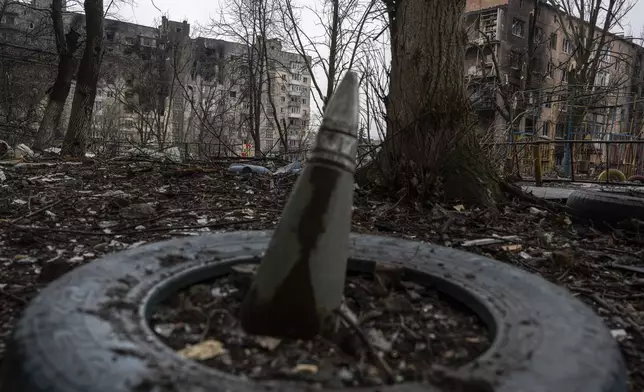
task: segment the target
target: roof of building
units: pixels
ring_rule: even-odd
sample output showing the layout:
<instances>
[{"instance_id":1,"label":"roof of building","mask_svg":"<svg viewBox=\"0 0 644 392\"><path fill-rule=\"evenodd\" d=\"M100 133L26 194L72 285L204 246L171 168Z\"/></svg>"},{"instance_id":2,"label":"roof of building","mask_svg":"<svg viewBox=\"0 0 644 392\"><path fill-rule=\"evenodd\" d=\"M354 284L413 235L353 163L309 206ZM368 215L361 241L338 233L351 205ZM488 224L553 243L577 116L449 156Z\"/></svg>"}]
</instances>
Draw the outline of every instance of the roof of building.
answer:
<instances>
[{"instance_id":1,"label":"roof of building","mask_svg":"<svg viewBox=\"0 0 644 392\"><path fill-rule=\"evenodd\" d=\"M509 0L466 0L465 13L476 11L484 10L489 8L493 8L501 6L504 6L508 4Z\"/></svg>"}]
</instances>

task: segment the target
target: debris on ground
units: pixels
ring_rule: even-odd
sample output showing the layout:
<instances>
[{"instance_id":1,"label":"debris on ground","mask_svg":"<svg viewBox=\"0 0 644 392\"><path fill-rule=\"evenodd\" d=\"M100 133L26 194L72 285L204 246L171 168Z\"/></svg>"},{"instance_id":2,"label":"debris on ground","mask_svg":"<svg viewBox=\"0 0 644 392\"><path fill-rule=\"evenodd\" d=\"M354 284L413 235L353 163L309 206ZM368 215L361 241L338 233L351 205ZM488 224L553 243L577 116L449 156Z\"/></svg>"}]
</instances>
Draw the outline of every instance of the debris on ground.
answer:
<instances>
[{"instance_id":1,"label":"debris on ground","mask_svg":"<svg viewBox=\"0 0 644 392\"><path fill-rule=\"evenodd\" d=\"M161 304L151 315L153 329L158 330L157 325L172 326L172 334L159 334L160 338L184 357L192 358L225 372L257 379L283 378L310 382L325 388L382 385L391 381L428 381L432 364L459 366L469 362L488 348L490 343L486 328L473 312L443 297L432 287L405 281L383 283L377 276L349 274L345 290L345 311L352 315L339 320L351 320L346 323L334 323L332 328L313 341L274 338L249 335L242 330L236 315L253 280L246 274L234 273L223 278L210 282L204 282L178 293Z\"/></svg>"},{"instance_id":2,"label":"debris on ground","mask_svg":"<svg viewBox=\"0 0 644 392\"><path fill-rule=\"evenodd\" d=\"M0 184L0 331L0 359L4 348L3 343L24 306L48 283L69 270L109 253L175 237L223 231L274 229L297 176L233 176L228 169L229 163L198 167L185 164L160 164L141 159L112 161L91 160L82 164L59 164L43 167L15 168L16 161L0 161L6 180ZM391 236L460 248L520 267L568 289L602 316L619 343L630 371L631 391L644 391L644 275L644 240L640 230L633 226L613 228L601 231L589 224L569 219L563 212L535 202L515 200L499 204L496 209L473 209L459 204L423 206L400 197L388 198L367 187L355 189L352 228L354 232ZM494 243L463 247L464 242L492 238ZM343 376L349 378L351 371L343 371ZM249 268L245 275L253 275ZM287 371L291 374L295 363ZM513 239L496 241L504 237Z\"/></svg>"},{"instance_id":3,"label":"debris on ground","mask_svg":"<svg viewBox=\"0 0 644 392\"><path fill-rule=\"evenodd\" d=\"M271 172L267 167L262 166L247 164L231 164L229 167L229 171L236 173L249 173L266 174L270 174Z\"/></svg>"},{"instance_id":4,"label":"debris on ground","mask_svg":"<svg viewBox=\"0 0 644 392\"><path fill-rule=\"evenodd\" d=\"M277 169L274 173L274 175L296 174L297 174L301 171L303 167L300 161L296 160L288 164Z\"/></svg>"}]
</instances>

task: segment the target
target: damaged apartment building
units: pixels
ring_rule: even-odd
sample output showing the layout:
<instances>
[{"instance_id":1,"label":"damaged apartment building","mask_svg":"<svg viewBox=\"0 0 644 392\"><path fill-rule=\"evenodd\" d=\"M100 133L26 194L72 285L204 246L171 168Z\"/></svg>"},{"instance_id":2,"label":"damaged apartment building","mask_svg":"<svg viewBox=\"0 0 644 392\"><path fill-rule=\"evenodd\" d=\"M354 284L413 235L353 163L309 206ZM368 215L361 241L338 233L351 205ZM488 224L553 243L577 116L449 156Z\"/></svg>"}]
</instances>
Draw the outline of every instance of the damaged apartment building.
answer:
<instances>
[{"instance_id":1,"label":"damaged apartment building","mask_svg":"<svg viewBox=\"0 0 644 392\"><path fill-rule=\"evenodd\" d=\"M264 154L300 150L308 140L310 115L310 78L303 56L283 51L278 39L265 39L254 37L251 45L201 37L191 39L189 23L169 20L164 16L158 28L105 19L104 56L97 91L92 129L88 132L91 145L121 149L130 144L163 146L180 145L183 151L193 154L224 156L231 155L254 155L258 144ZM38 5L35 0L32 6L16 12L4 12L0 29L2 43L14 42L29 31L40 29L39 38L19 44L31 47L30 57L46 51L48 63L56 64L55 47L47 13L40 11L50 6ZM60 133L66 128L73 98L73 84L60 125ZM66 30L79 14L65 13ZM46 105L46 95L42 96L42 106ZM266 54L259 49L266 47Z\"/></svg>"},{"instance_id":2,"label":"damaged apartment building","mask_svg":"<svg viewBox=\"0 0 644 392\"><path fill-rule=\"evenodd\" d=\"M468 0L466 5L465 24L468 30L468 43L465 62L466 83L472 104L478 115L480 131L492 134L497 141L528 139L554 140L541 155L547 165L560 164L564 154L564 144L555 141L573 139L608 140L640 137L643 125L642 68L644 49L633 40L612 34L606 34L606 43L598 55L602 55L593 86L588 88L597 98L587 110L581 129L569 129L569 105L574 104L568 100L569 91L568 78L571 67L575 67L574 54L577 43L564 33L560 18L565 18L567 27L585 22L563 14L542 0L538 2L535 18L535 0ZM594 28L594 37L602 35L600 28ZM534 55L528 60L529 43ZM534 19L534 30L529 28Z\"/></svg>"}]
</instances>

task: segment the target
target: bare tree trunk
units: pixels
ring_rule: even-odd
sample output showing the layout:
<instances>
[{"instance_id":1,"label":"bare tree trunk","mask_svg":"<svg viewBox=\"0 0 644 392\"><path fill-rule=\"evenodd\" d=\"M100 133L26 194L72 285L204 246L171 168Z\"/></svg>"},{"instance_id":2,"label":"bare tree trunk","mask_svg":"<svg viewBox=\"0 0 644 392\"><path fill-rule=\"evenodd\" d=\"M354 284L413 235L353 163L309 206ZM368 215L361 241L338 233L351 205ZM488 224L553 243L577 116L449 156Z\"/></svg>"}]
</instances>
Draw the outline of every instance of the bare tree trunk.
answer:
<instances>
[{"instance_id":1,"label":"bare tree trunk","mask_svg":"<svg viewBox=\"0 0 644 392\"><path fill-rule=\"evenodd\" d=\"M78 43L80 35L76 30L80 18L75 18L71 25L68 33L64 35L63 12L63 0L53 0L52 5L52 19L57 45L59 60L56 79L49 94L49 100L44 114L39 127L33 147L38 151L45 147L55 133L60 121L66 99L69 94L72 80L76 71L76 62L74 55L78 47Z\"/></svg>"},{"instance_id":2,"label":"bare tree trunk","mask_svg":"<svg viewBox=\"0 0 644 392\"><path fill-rule=\"evenodd\" d=\"M103 0L85 0L84 4L87 34L85 50L79 68L69 124L63 145L61 155L68 155L74 157L81 157L85 155L87 133L91 123L96 93L96 88L98 80L103 51Z\"/></svg>"},{"instance_id":3,"label":"bare tree trunk","mask_svg":"<svg viewBox=\"0 0 644 392\"><path fill-rule=\"evenodd\" d=\"M390 92L387 102L388 122L387 137L378 161L389 184L395 188L407 188L410 195L426 196L441 188L449 199L459 199L468 203L484 205L493 204L499 192L496 176L483 155L475 134L474 121L470 115L464 88L463 59L466 39L462 26L462 15L466 0L408 0L397 2L387 0L389 7L392 59Z\"/></svg>"}]
</instances>

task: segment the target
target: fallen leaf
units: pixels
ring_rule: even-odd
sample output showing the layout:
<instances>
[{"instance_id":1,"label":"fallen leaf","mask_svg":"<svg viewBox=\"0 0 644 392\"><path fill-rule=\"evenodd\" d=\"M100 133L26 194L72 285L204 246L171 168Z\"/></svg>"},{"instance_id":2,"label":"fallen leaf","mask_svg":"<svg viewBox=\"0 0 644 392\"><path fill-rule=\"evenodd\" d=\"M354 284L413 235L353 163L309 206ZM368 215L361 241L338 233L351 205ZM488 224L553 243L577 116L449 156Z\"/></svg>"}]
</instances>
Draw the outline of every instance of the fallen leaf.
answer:
<instances>
[{"instance_id":1,"label":"fallen leaf","mask_svg":"<svg viewBox=\"0 0 644 392\"><path fill-rule=\"evenodd\" d=\"M465 208L464 205L461 204L457 205L453 206L453 207L456 211L461 212L466 209Z\"/></svg>"},{"instance_id":2,"label":"fallen leaf","mask_svg":"<svg viewBox=\"0 0 644 392\"><path fill-rule=\"evenodd\" d=\"M224 354L228 352L219 341L210 339L194 345L190 345L181 350L178 351L178 354L187 359L205 360L213 358Z\"/></svg>"},{"instance_id":3,"label":"fallen leaf","mask_svg":"<svg viewBox=\"0 0 644 392\"><path fill-rule=\"evenodd\" d=\"M294 367L293 371L297 373L304 373L317 374L318 370L318 366L311 364L299 364Z\"/></svg>"},{"instance_id":4,"label":"fallen leaf","mask_svg":"<svg viewBox=\"0 0 644 392\"><path fill-rule=\"evenodd\" d=\"M515 252L516 251L521 251L522 249L522 245L520 244L514 244L510 245L503 245L501 248L505 251Z\"/></svg>"}]
</instances>

